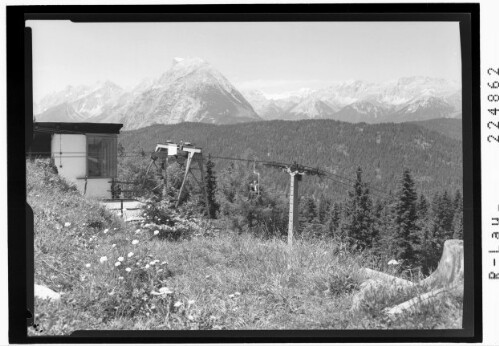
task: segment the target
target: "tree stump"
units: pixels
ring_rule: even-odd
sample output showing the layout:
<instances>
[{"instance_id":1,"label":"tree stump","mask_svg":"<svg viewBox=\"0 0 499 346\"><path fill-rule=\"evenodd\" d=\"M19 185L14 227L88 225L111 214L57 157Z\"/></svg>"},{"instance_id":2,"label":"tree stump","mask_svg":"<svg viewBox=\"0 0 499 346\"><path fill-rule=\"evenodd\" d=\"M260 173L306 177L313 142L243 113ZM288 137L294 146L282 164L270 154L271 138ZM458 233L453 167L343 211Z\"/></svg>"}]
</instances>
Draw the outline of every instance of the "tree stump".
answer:
<instances>
[{"instance_id":1,"label":"tree stump","mask_svg":"<svg viewBox=\"0 0 499 346\"><path fill-rule=\"evenodd\" d=\"M453 239L445 241L442 255L437 268L430 276L420 282L421 285L432 287L449 286L463 281L464 277L464 260L463 241L461 240Z\"/></svg>"}]
</instances>

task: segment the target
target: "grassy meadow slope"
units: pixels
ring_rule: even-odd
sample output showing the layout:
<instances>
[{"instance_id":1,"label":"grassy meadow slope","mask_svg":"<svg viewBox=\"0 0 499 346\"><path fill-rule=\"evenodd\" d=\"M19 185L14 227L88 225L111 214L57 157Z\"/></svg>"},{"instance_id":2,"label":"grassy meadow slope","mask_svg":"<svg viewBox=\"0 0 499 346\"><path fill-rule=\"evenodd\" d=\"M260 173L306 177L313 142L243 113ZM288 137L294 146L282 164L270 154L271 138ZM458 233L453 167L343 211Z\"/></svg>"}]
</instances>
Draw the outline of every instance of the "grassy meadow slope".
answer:
<instances>
[{"instance_id":1,"label":"grassy meadow slope","mask_svg":"<svg viewBox=\"0 0 499 346\"><path fill-rule=\"evenodd\" d=\"M353 124L331 120L304 120L302 121L277 121L257 122L233 125L214 125L195 123L183 123L175 125L156 125L132 131L123 132L120 136L120 142L127 151L153 151L157 143L163 143L167 140L192 142L201 147L208 153L217 156L226 156L285 162L293 162L322 168L354 180L356 168L361 167L365 179L372 187L386 191L394 191L404 168L409 168L417 184L417 191L429 196L445 187L451 192L462 188L462 142L414 124ZM325 192L335 199L347 196L343 185L313 177L307 177L299 189L305 193L318 194ZM287 189L288 181L284 173L274 169L266 169L261 166L256 168L262 172L262 177L283 190ZM228 161L216 160L217 167L223 167Z\"/></svg>"},{"instance_id":2,"label":"grassy meadow slope","mask_svg":"<svg viewBox=\"0 0 499 346\"><path fill-rule=\"evenodd\" d=\"M381 293L358 312L350 312L352 298L360 284L356 271L362 266L372 266L369 254L349 254L332 241L298 239L291 254L281 239L264 240L248 234L240 234L203 220L199 220L174 212L169 216L182 231L183 236L176 240L167 239L150 225L127 225L93 201L87 199L54 173L54 168L46 161L27 161L27 199L34 211L35 241L35 283L46 286L62 294L61 301L35 300L35 321L39 328L29 328L30 335L58 335L84 329L315 329L460 328L462 300L449 297L416 313L392 320L383 314L382 309L408 299L400 295L388 296Z\"/></svg>"}]
</instances>

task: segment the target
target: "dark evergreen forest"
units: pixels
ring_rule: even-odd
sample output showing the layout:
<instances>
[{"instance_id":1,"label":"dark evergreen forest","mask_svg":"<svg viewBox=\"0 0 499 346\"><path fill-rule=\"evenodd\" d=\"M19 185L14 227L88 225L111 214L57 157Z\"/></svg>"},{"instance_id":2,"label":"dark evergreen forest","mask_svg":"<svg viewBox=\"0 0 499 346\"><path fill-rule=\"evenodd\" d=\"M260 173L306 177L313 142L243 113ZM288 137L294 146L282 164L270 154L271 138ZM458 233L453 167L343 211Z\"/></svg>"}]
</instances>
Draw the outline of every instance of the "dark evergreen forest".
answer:
<instances>
[{"instance_id":1,"label":"dark evergreen forest","mask_svg":"<svg viewBox=\"0 0 499 346\"><path fill-rule=\"evenodd\" d=\"M380 191L387 193L393 192L398 178L404 169L409 169L415 181L416 187L419 192L430 195L444 189L454 191L462 187L462 152L461 141L449 137L440 133L415 124L353 124L331 120L304 120L302 121L273 121L227 125L214 125L198 123L184 123L173 125L156 125L133 131L123 132L120 136L120 143L126 152L133 151L143 151L148 155L155 147L157 143L163 143L167 140L191 142L203 149L206 158L210 153L214 156L233 157L290 163L294 161L300 164L320 168L335 174L338 180L349 182L339 176L348 177L350 182L355 178L355 172L358 167L362 168L364 181L368 182L373 192ZM316 196L325 192L333 198L345 198L348 189L345 185L331 180L314 177L304 177L300 189L304 194ZM256 168L261 174L263 183L287 192L288 181L287 176L279 170L266 168L257 164ZM214 159L217 170L227 167L229 161ZM253 164L249 163L247 168L252 170Z\"/></svg>"}]
</instances>

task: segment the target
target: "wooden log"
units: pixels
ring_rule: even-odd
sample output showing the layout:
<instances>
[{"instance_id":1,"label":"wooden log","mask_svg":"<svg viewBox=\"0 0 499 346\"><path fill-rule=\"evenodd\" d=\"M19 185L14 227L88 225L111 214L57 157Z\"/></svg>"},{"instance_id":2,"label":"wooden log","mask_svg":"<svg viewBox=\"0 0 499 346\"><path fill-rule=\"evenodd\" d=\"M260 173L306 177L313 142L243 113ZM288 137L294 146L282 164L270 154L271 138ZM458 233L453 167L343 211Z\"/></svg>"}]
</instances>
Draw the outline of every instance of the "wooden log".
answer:
<instances>
[{"instance_id":1,"label":"wooden log","mask_svg":"<svg viewBox=\"0 0 499 346\"><path fill-rule=\"evenodd\" d=\"M456 284L450 287L442 287L423 294L413 298L405 302L400 304L393 307L384 309L384 311L387 315L392 317L405 312L413 312L417 311L421 307L433 303L440 299L442 295L458 288Z\"/></svg>"},{"instance_id":2,"label":"wooden log","mask_svg":"<svg viewBox=\"0 0 499 346\"><path fill-rule=\"evenodd\" d=\"M391 284L395 286L407 287L416 285L411 281L396 277L386 273L381 272L367 268L361 268L358 273L361 277L365 279L374 280Z\"/></svg>"},{"instance_id":3,"label":"wooden log","mask_svg":"<svg viewBox=\"0 0 499 346\"><path fill-rule=\"evenodd\" d=\"M363 305L368 304L377 299L380 295L384 295L387 298L394 298L402 294L406 295L408 291L414 289L415 284L409 281L393 277L391 277L388 273L386 277L379 275L378 278L371 278L361 284L360 289L354 296L352 302L351 310L356 311L361 309Z\"/></svg>"}]
</instances>

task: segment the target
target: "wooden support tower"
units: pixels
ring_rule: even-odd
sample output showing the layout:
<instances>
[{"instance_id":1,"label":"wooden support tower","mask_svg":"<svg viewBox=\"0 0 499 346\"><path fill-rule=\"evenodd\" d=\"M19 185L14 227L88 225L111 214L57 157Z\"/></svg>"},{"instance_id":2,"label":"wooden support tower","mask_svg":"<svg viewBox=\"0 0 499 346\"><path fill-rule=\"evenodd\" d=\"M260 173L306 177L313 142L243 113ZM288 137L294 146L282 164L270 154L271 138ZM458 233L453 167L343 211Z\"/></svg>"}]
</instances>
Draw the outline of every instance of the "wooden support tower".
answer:
<instances>
[{"instance_id":1,"label":"wooden support tower","mask_svg":"<svg viewBox=\"0 0 499 346\"><path fill-rule=\"evenodd\" d=\"M205 184L204 166L202 152L201 148L197 148L190 144L182 142L178 144L170 142L166 144L157 144L155 151L152 153L151 157L154 161L158 158L164 159L164 165L162 173L163 179L163 196L167 196L167 168L169 159L173 159L176 160L180 158L185 158L186 160L185 171L182 183L175 204L175 208L178 208L181 201L182 196L184 192L187 179L190 173L191 175L200 187L205 200L206 210L209 216L209 208L207 192ZM197 162L200 173L199 180L192 171L192 166L193 162Z\"/></svg>"},{"instance_id":2,"label":"wooden support tower","mask_svg":"<svg viewBox=\"0 0 499 346\"><path fill-rule=\"evenodd\" d=\"M293 236L297 229L298 225L298 218L299 214L298 209L299 204L298 193L298 185L300 176L298 172L293 172L289 171L290 176L290 180L289 211L288 236L288 244L291 248L293 241Z\"/></svg>"},{"instance_id":3,"label":"wooden support tower","mask_svg":"<svg viewBox=\"0 0 499 346\"><path fill-rule=\"evenodd\" d=\"M319 169L309 168L298 164L295 162L290 165L278 163L267 163L264 165L280 168L290 175L289 213L288 232L288 246L291 248L293 244L293 238L298 229L299 205L299 194L298 190L299 184L303 175L315 175L320 176L325 175Z\"/></svg>"}]
</instances>

